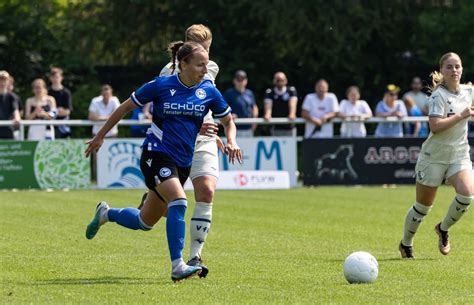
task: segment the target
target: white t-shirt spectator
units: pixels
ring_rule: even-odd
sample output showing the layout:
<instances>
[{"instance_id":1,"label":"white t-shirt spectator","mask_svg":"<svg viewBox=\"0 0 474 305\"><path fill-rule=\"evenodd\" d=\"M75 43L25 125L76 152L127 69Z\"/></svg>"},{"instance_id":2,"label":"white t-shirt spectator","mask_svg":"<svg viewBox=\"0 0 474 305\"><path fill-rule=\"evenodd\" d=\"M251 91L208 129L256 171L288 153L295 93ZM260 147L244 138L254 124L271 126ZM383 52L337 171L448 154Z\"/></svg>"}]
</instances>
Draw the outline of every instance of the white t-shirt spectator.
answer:
<instances>
[{"instance_id":1,"label":"white t-shirt spectator","mask_svg":"<svg viewBox=\"0 0 474 305\"><path fill-rule=\"evenodd\" d=\"M338 112L339 108L338 101L336 95L332 93L327 93L322 101L314 92L310 94L306 95L302 105L302 109L308 111L311 116L317 118L322 118L325 114L333 112ZM333 137L333 124L329 123L323 124L320 129L312 123L306 121L305 130L305 138L324 138Z\"/></svg>"},{"instance_id":2,"label":"white t-shirt spectator","mask_svg":"<svg viewBox=\"0 0 474 305\"><path fill-rule=\"evenodd\" d=\"M365 100L357 100L354 104L345 99L341 101L339 113L344 116L351 116L372 115L372 112L369 106ZM342 122L340 131L342 137L366 137L367 132L365 126L363 122Z\"/></svg>"},{"instance_id":3,"label":"white t-shirt spectator","mask_svg":"<svg viewBox=\"0 0 474 305\"><path fill-rule=\"evenodd\" d=\"M103 96L97 96L92 99L89 108L89 112L92 112L99 116L109 116L118 108L120 104L119 100L116 96L112 96L106 105L103 101ZM118 132L118 128L116 124L106 135L106 137L110 137L117 136ZM93 135L96 135L100 128L105 124L104 120L104 124L94 125L92 131Z\"/></svg>"}]
</instances>

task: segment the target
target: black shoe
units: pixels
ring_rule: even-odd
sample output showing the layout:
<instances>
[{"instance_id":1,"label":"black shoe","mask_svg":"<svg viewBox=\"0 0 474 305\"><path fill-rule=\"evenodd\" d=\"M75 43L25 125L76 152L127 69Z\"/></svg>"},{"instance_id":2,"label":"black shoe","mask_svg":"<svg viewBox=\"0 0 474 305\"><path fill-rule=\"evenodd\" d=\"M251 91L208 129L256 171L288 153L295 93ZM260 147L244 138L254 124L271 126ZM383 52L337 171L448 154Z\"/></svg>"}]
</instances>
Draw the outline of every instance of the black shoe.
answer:
<instances>
[{"instance_id":1,"label":"black shoe","mask_svg":"<svg viewBox=\"0 0 474 305\"><path fill-rule=\"evenodd\" d=\"M147 197L147 192L145 192L142 197L140 204L138 207L139 210L141 210L141 208L142 208Z\"/></svg>"},{"instance_id":2,"label":"black shoe","mask_svg":"<svg viewBox=\"0 0 474 305\"><path fill-rule=\"evenodd\" d=\"M401 243L403 242L400 242L399 246L399 250L402 257L403 258L410 259L414 259L413 253L413 249L412 246L406 246Z\"/></svg>"},{"instance_id":3,"label":"black shoe","mask_svg":"<svg viewBox=\"0 0 474 305\"><path fill-rule=\"evenodd\" d=\"M443 255L448 255L450 251L450 248L448 231L445 231L440 228L441 223L438 223L435 227L435 232L438 234L439 240L438 244L439 250Z\"/></svg>"},{"instance_id":4,"label":"black shoe","mask_svg":"<svg viewBox=\"0 0 474 305\"><path fill-rule=\"evenodd\" d=\"M199 277L201 278L205 278L207 275L209 271L209 270L206 266L202 264L202 260L199 256L195 256L195 257L188 261L187 264L187 265L192 266L198 266L202 268L201 272L199 273Z\"/></svg>"}]
</instances>

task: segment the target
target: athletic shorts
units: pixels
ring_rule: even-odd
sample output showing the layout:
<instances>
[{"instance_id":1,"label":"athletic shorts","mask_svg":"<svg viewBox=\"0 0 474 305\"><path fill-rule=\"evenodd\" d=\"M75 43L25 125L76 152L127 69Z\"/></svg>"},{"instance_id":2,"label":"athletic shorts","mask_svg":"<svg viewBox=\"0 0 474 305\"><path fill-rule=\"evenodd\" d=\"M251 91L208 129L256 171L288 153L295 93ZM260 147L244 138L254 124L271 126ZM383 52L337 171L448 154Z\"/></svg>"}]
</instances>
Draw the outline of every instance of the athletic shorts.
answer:
<instances>
[{"instance_id":1,"label":"athletic shorts","mask_svg":"<svg viewBox=\"0 0 474 305\"><path fill-rule=\"evenodd\" d=\"M178 167L172 158L166 154L161 152L152 151L148 151L144 149L141 156L140 163L140 167L145 179L145 183L147 187L151 190L155 190L156 185L161 183L171 178L179 178L181 185L184 185L189 175L190 169L189 167Z\"/></svg>"},{"instance_id":2,"label":"athletic shorts","mask_svg":"<svg viewBox=\"0 0 474 305\"><path fill-rule=\"evenodd\" d=\"M472 170L472 162L470 159L466 158L450 164L434 163L423 159L419 159L415 167L416 179L417 182L423 185L434 187L438 187L442 184L444 180L463 170Z\"/></svg>"},{"instance_id":3,"label":"athletic shorts","mask_svg":"<svg viewBox=\"0 0 474 305\"><path fill-rule=\"evenodd\" d=\"M200 176L213 176L218 178L219 174L218 149L217 145L215 140L211 141L207 140L208 141L197 141L196 144L190 174L190 178L193 179Z\"/></svg>"}]
</instances>

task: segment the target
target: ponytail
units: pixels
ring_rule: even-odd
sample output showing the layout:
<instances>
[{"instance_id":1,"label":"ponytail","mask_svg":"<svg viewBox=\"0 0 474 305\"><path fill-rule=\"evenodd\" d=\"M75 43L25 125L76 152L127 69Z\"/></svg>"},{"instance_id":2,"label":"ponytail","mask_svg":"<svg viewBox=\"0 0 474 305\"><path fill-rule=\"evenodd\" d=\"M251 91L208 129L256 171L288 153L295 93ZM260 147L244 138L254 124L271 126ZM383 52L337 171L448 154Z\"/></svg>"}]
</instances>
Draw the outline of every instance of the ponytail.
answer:
<instances>
[{"instance_id":1,"label":"ponytail","mask_svg":"<svg viewBox=\"0 0 474 305\"><path fill-rule=\"evenodd\" d=\"M168 46L168 52L170 55L170 59L172 64L171 66L171 70L173 74L176 68L177 54L177 53L180 48L184 45L184 42L182 41L174 41L176 42L171 42Z\"/></svg>"},{"instance_id":2,"label":"ponytail","mask_svg":"<svg viewBox=\"0 0 474 305\"><path fill-rule=\"evenodd\" d=\"M432 86L428 87L429 88L431 92L437 89L439 86L444 85L444 79L443 75L439 72L437 71L433 71L430 75L430 76L432 80Z\"/></svg>"}]
</instances>

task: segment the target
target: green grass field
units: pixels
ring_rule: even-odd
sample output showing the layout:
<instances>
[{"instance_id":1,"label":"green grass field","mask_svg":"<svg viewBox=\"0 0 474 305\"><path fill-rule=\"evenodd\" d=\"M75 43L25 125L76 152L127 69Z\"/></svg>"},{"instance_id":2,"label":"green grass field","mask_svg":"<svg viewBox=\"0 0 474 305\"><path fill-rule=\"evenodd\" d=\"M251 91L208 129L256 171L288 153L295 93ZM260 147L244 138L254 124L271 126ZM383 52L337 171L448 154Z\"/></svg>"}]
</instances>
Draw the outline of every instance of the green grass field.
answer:
<instances>
[{"instance_id":1,"label":"green grass field","mask_svg":"<svg viewBox=\"0 0 474 305\"><path fill-rule=\"evenodd\" d=\"M206 279L195 278L175 284L170 279L170 265L165 232L165 221L160 221L151 232L131 231L114 224L105 225L93 241L85 240L84 230L92 215L97 201L104 199L114 207L136 206L142 191L112 191L0 192L1 264L1 304L30 303L35 304L98 303L144 304L173 303L185 304L292 303L404 303L409 304L474 303L474 224L472 210L451 231L452 252L444 258L437 250L437 237L432 228L443 216L454 194L452 188L444 187L439 190L435 207L422 225L415 241L415 260L401 261L397 248L401 237L404 216L414 197L414 186L389 189L377 187L352 188L338 187L304 188L280 191L217 191L213 223L203 256L211 272ZM379 276L375 284L351 285L346 282L342 273L343 261L349 253L363 249L373 254L379 261ZM186 216L189 222L193 206L192 199Z\"/></svg>"}]
</instances>

